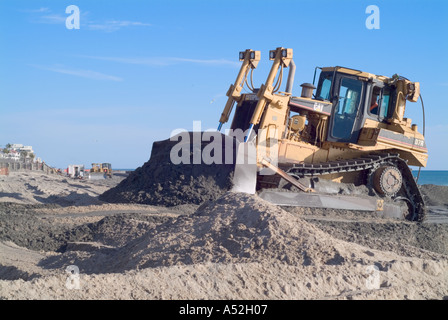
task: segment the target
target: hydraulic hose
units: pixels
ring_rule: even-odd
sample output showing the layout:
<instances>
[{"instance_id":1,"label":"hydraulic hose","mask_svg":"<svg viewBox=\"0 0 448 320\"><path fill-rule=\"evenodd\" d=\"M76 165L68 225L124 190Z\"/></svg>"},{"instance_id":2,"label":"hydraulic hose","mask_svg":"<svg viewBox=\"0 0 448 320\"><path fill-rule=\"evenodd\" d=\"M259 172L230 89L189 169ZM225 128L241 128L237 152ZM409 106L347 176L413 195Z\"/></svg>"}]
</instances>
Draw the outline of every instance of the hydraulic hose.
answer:
<instances>
[{"instance_id":1,"label":"hydraulic hose","mask_svg":"<svg viewBox=\"0 0 448 320\"><path fill-rule=\"evenodd\" d=\"M280 69L280 72L277 79L276 84L275 84L272 92L275 93L279 90L282 82L283 72L283 64Z\"/></svg>"},{"instance_id":2,"label":"hydraulic hose","mask_svg":"<svg viewBox=\"0 0 448 320\"><path fill-rule=\"evenodd\" d=\"M425 114L424 103L422 97L422 96L420 93L419 97L421 101L422 107L422 119L423 123L422 128L422 133L424 137L425 135ZM416 180L417 184L418 182L421 170L421 167L419 167L418 174Z\"/></svg>"}]
</instances>

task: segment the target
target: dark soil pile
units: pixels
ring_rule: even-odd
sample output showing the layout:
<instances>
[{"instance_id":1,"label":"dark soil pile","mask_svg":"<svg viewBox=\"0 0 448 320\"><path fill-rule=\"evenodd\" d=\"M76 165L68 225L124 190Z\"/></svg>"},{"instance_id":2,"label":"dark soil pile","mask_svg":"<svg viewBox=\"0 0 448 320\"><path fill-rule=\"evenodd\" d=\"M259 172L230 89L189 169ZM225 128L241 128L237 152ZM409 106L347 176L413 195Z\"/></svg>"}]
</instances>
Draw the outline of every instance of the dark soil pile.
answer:
<instances>
[{"instance_id":1,"label":"dark soil pile","mask_svg":"<svg viewBox=\"0 0 448 320\"><path fill-rule=\"evenodd\" d=\"M334 237L345 241L357 243L370 248L380 250L388 250L404 256L413 255L424 258L427 258L431 256L429 252L433 252L448 255L448 224L421 224L409 222L384 222L378 221L378 223L373 222L353 221L348 222L340 221L310 220L308 221ZM423 255L417 252L412 248L417 248L427 250L428 255Z\"/></svg>"},{"instance_id":2,"label":"dark soil pile","mask_svg":"<svg viewBox=\"0 0 448 320\"><path fill-rule=\"evenodd\" d=\"M195 164L199 151L201 155L205 151L209 154L215 155L214 151L210 153L209 141L203 141L193 146L193 135L198 133L189 132L189 141L174 139L174 142L169 139L162 141L154 142L150 159L144 165L133 172L117 186L100 195L100 200L112 203L135 203L166 206L173 206L185 204L200 204L208 200L215 200L231 188L234 168L234 164L225 164L226 153L230 152L231 162L227 158L227 163L235 163L235 147L233 139L221 134L220 150L221 154L221 164L214 163L206 164L201 160L199 164ZM187 163L173 164L170 157L172 149L181 142L191 152L185 157L191 161ZM224 151L227 144L227 151Z\"/></svg>"},{"instance_id":3,"label":"dark soil pile","mask_svg":"<svg viewBox=\"0 0 448 320\"><path fill-rule=\"evenodd\" d=\"M124 245L128 242L142 235L152 228L171 219L167 217L154 216L154 217L135 214L131 213L132 214L118 214L105 217L99 221L94 223L90 223L75 227L69 230L59 237L61 241L70 242L81 242L85 241L90 242L97 242L109 246L119 247ZM63 245L59 251L64 251L65 247Z\"/></svg>"},{"instance_id":4,"label":"dark soil pile","mask_svg":"<svg viewBox=\"0 0 448 320\"><path fill-rule=\"evenodd\" d=\"M430 184L420 185L420 189L423 195L424 195L424 199L426 203L426 205L431 206L444 206L448 207L448 187L446 186L442 186Z\"/></svg>"},{"instance_id":5,"label":"dark soil pile","mask_svg":"<svg viewBox=\"0 0 448 320\"><path fill-rule=\"evenodd\" d=\"M19 246L25 247L33 250L56 251L64 242L61 238L63 234L70 229L63 225L54 224L47 220L43 219L34 213L34 209L42 208L42 205L26 205L11 203L0 203L0 241L10 241Z\"/></svg>"},{"instance_id":6,"label":"dark soil pile","mask_svg":"<svg viewBox=\"0 0 448 320\"><path fill-rule=\"evenodd\" d=\"M26 205L10 203L0 203L0 241L10 241L19 246L38 251L55 251L64 252L69 242L89 242L94 241L109 246L119 247L140 236L155 226L171 219L170 217L145 215L135 213L119 214L107 216L97 222L83 224L75 227L71 222L63 223L54 223L54 219L49 218L42 214L36 212L35 210L44 207L41 205Z\"/></svg>"}]
</instances>

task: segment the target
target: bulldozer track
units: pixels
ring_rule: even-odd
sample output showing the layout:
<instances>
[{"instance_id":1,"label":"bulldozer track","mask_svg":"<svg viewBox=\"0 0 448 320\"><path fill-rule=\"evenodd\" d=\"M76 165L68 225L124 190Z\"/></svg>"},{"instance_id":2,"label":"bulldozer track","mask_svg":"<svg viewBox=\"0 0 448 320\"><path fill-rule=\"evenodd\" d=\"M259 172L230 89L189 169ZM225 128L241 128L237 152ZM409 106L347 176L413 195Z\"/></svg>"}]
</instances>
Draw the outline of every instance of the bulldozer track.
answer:
<instances>
[{"instance_id":1,"label":"bulldozer track","mask_svg":"<svg viewBox=\"0 0 448 320\"><path fill-rule=\"evenodd\" d=\"M384 155L374 154L355 159L335 161L313 164L311 163L295 164L287 170L289 174L298 178L306 176L312 176L330 174L348 172L361 171L369 169L375 169L385 163L399 159L401 160L397 154L382 154Z\"/></svg>"},{"instance_id":2,"label":"bulldozer track","mask_svg":"<svg viewBox=\"0 0 448 320\"><path fill-rule=\"evenodd\" d=\"M426 210L424 200L419 188L406 161L400 158L398 154L390 153L382 154L371 154L360 158L312 164L310 163L296 164L284 169L290 175L299 179L305 177L309 177L339 173L356 172L366 172L370 182L373 172L382 166L387 165L396 167L401 173L403 177L402 187L399 193L391 198L395 201L402 200L406 201L410 209L410 215L408 219L413 221L424 222L426 215Z\"/></svg>"}]
</instances>

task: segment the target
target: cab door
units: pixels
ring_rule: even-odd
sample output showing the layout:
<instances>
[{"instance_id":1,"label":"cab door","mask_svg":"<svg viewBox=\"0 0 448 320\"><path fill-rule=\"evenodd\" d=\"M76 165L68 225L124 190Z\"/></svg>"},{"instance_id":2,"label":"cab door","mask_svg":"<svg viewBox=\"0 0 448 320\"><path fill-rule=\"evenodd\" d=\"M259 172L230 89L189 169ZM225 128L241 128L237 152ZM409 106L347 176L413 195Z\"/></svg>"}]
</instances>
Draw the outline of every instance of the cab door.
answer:
<instances>
[{"instance_id":1,"label":"cab door","mask_svg":"<svg viewBox=\"0 0 448 320\"><path fill-rule=\"evenodd\" d=\"M337 74L336 79L333 96L333 108L327 140L334 142L349 142L353 143L357 142L362 124L362 120L363 114L361 105L362 105L365 83L355 77L341 74Z\"/></svg>"}]
</instances>

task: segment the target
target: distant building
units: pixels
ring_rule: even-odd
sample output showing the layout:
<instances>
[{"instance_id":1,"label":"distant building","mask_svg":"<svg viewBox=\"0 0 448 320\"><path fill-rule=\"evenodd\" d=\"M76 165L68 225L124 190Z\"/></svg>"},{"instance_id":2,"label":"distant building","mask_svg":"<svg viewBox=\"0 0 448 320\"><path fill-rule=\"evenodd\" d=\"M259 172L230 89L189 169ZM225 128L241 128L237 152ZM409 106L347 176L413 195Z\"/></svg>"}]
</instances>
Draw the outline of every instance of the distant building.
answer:
<instances>
[{"instance_id":1,"label":"distant building","mask_svg":"<svg viewBox=\"0 0 448 320\"><path fill-rule=\"evenodd\" d=\"M20 148L20 151L25 151L29 153L34 153L32 146L22 146L24 147Z\"/></svg>"},{"instance_id":2,"label":"distant building","mask_svg":"<svg viewBox=\"0 0 448 320\"><path fill-rule=\"evenodd\" d=\"M30 153L34 153L32 146L25 146L22 144L12 144L10 150L20 151L18 152L24 151Z\"/></svg>"},{"instance_id":3,"label":"distant building","mask_svg":"<svg viewBox=\"0 0 448 320\"><path fill-rule=\"evenodd\" d=\"M32 146L25 146L22 144L11 144L9 148L0 149L0 158L1 158L9 160L18 161L22 159L23 157L23 153L26 152L26 158L29 158L31 154L35 154L34 153Z\"/></svg>"},{"instance_id":4,"label":"distant building","mask_svg":"<svg viewBox=\"0 0 448 320\"><path fill-rule=\"evenodd\" d=\"M19 161L21 156L19 151L14 150L10 150L10 152L6 155L8 159L14 160L15 161Z\"/></svg>"},{"instance_id":5,"label":"distant building","mask_svg":"<svg viewBox=\"0 0 448 320\"><path fill-rule=\"evenodd\" d=\"M9 150L9 152L5 153L2 151L0 154L0 158L8 160L17 161L19 161L21 156L20 153L20 152L13 150Z\"/></svg>"}]
</instances>

